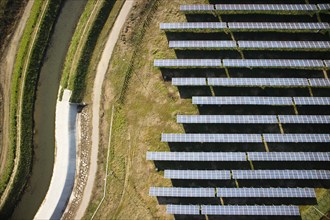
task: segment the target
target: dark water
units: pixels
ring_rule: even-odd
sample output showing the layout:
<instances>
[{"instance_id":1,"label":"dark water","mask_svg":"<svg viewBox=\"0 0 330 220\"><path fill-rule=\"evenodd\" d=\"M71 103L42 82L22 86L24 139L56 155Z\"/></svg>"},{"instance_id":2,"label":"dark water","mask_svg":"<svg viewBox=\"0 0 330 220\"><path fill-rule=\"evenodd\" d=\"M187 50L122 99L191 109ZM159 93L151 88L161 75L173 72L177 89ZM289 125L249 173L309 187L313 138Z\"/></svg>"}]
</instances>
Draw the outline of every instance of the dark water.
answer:
<instances>
[{"instance_id":1,"label":"dark water","mask_svg":"<svg viewBox=\"0 0 330 220\"><path fill-rule=\"evenodd\" d=\"M36 100L34 117L35 125L35 134L34 138L35 144L32 173L27 189L12 216L13 219L32 219L36 213L46 194L50 183L53 168L55 143L55 107L63 63L75 28L81 14L88 0L65 0L61 10L52 35L50 40L50 44L46 52L45 60L41 69Z\"/></svg>"}]
</instances>

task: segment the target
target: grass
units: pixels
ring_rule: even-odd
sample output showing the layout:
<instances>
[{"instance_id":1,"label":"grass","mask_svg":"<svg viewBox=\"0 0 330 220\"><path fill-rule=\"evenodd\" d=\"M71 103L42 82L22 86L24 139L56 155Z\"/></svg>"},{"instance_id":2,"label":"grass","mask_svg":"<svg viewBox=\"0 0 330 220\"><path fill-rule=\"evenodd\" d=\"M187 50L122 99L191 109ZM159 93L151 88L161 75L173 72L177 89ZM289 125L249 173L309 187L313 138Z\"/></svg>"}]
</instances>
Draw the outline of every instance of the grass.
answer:
<instances>
[{"instance_id":1,"label":"grass","mask_svg":"<svg viewBox=\"0 0 330 220\"><path fill-rule=\"evenodd\" d=\"M87 78L93 59L93 55L103 28L102 28L107 22L109 14L113 11L118 12L125 1L114 1L96 0L94 1L89 1L86 6L73 37L64 66L63 75L61 81L62 89L67 88L73 91L71 99L72 102L82 102L85 92L87 82ZM91 14L96 4L98 4L94 16ZM89 24L87 24L88 18L91 19ZM111 24L110 22L110 26L113 26L114 18ZM81 38L83 32L85 37ZM89 18L89 16L93 16L94 17Z\"/></svg>"},{"instance_id":2,"label":"grass","mask_svg":"<svg viewBox=\"0 0 330 220\"><path fill-rule=\"evenodd\" d=\"M17 158L18 166L14 179L5 202L1 209L0 216L3 217L8 217L11 213L21 194L22 193L30 173L32 162L33 136L33 114L36 88L41 64L46 47L47 47L50 34L57 15L61 0L54 0L50 1L42 18L34 43L32 46L31 55L29 60L25 60L31 43L31 37L38 20L40 16L40 12L44 1L36 0L32 8L32 11L27 23L20 45L15 64L14 69L12 85L12 92L10 114L10 148L9 159L11 161L11 167L8 167L9 176L4 184L7 184L13 168L13 163L15 155L15 151L17 144L17 129L20 129L21 141L19 148L21 157ZM17 120L18 106L20 102L22 103L21 123L19 125ZM27 61L28 64L24 78L22 75L23 67ZM23 90L23 96L19 97L19 90ZM20 82L23 78L26 82ZM22 102L18 100L21 98Z\"/></svg>"},{"instance_id":3,"label":"grass","mask_svg":"<svg viewBox=\"0 0 330 220\"><path fill-rule=\"evenodd\" d=\"M74 59L78 49L79 44L82 43L83 46L83 42L81 42L81 37L85 28L89 28L85 27L88 20L91 15L92 12L94 7L97 0L91 0L93 1L88 1L82 14L80 17L78 24L76 28L70 44L64 65L64 66L61 79L61 85L64 89L65 88L69 87L69 80L71 69L76 69L77 66L72 63ZM86 41L84 35L82 41ZM78 57L82 54L77 54Z\"/></svg>"},{"instance_id":4,"label":"grass","mask_svg":"<svg viewBox=\"0 0 330 220\"><path fill-rule=\"evenodd\" d=\"M13 167L16 145L16 133L17 115L16 117L18 98L18 92L20 88L20 82L22 70L25 62L25 57L27 56L30 39L31 35L32 35L33 29L37 21L42 5L42 1L37 0L32 7L31 14L27 22L20 44L16 58L15 64L13 72L11 91L11 100L10 113L11 111L10 120L10 138L11 142L10 146L8 150L8 157L4 174L1 176L0 183L0 194L2 194L9 180Z\"/></svg>"},{"instance_id":5,"label":"grass","mask_svg":"<svg viewBox=\"0 0 330 220\"><path fill-rule=\"evenodd\" d=\"M107 197L94 218L99 219L141 219L172 218L165 215L164 206L158 206L156 199L148 196L149 186L171 186L170 181L163 178L162 172L155 172L153 163L146 160L145 155L148 150L159 150L168 151L168 145L160 142L160 132L182 132L183 128L175 122L176 113L183 112L192 114L197 112L196 108L190 104L190 100L180 100L177 89L162 79L159 69L153 67L153 58L175 58L174 50L169 50L164 32L159 30L159 21L170 21L185 20L184 16L176 11L181 1L177 0L170 4L164 1L151 1L144 1L140 2L129 19L128 26L134 28L122 34L121 40L117 44L108 72L104 87L104 116L101 122L101 128L103 144L100 150L99 165L100 172L97 178L92 200L93 202L88 209L86 219L92 215L102 196L106 153L111 111L111 106L115 105L115 111L112 134L109 165L110 174L108 178ZM195 1L184 1L192 4Z\"/></svg>"}]
</instances>

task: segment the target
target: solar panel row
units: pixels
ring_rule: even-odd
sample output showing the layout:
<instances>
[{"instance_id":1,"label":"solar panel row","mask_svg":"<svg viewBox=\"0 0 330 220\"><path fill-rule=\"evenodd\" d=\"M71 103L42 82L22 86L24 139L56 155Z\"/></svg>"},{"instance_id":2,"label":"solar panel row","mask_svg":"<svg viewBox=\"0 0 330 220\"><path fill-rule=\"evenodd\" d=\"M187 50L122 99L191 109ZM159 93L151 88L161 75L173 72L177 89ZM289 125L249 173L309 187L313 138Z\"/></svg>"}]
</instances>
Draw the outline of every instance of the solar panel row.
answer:
<instances>
[{"instance_id":1,"label":"solar panel row","mask_svg":"<svg viewBox=\"0 0 330 220\"><path fill-rule=\"evenodd\" d=\"M245 49L291 49L326 49L330 48L330 41L219 41L215 40L211 41L206 40L202 41L201 40L197 41L190 40L186 41L169 41L169 48L182 49L206 48L219 49L234 49L238 48Z\"/></svg>"},{"instance_id":2,"label":"solar panel row","mask_svg":"<svg viewBox=\"0 0 330 220\"><path fill-rule=\"evenodd\" d=\"M330 87L330 80L325 78L314 78L310 79L302 78L197 78L189 77L185 78L184 77L180 78L172 78L172 85L177 86L224 86L247 87L295 87Z\"/></svg>"},{"instance_id":3,"label":"solar panel row","mask_svg":"<svg viewBox=\"0 0 330 220\"><path fill-rule=\"evenodd\" d=\"M167 205L166 213L168 214L191 215L199 215L200 213L200 206L198 205Z\"/></svg>"},{"instance_id":4,"label":"solar panel row","mask_svg":"<svg viewBox=\"0 0 330 220\"><path fill-rule=\"evenodd\" d=\"M300 216L299 209L297 206L287 206L281 205L281 206L249 205L227 205L223 206L215 205L176 205L170 204L172 205L167 205L167 210L165 211L169 214L179 215L200 215L200 210L202 215L207 215L240 216L258 216L262 215L267 216Z\"/></svg>"},{"instance_id":5,"label":"solar panel row","mask_svg":"<svg viewBox=\"0 0 330 220\"><path fill-rule=\"evenodd\" d=\"M277 106L275 105L282 106L288 106L293 104L293 100L296 105L330 105L330 97L292 97L294 98L288 97L284 97L250 96L196 96L192 96L192 103L198 105L264 105Z\"/></svg>"},{"instance_id":6,"label":"solar panel row","mask_svg":"<svg viewBox=\"0 0 330 220\"><path fill-rule=\"evenodd\" d=\"M322 60L302 60L294 59L296 60L284 59L223 59L223 66L226 67L275 67L273 68L282 67L316 67L323 68L324 64Z\"/></svg>"},{"instance_id":7,"label":"solar panel row","mask_svg":"<svg viewBox=\"0 0 330 220\"><path fill-rule=\"evenodd\" d=\"M318 9L316 5L312 4L216 4L215 6L216 10L221 11L271 11L317 11Z\"/></svg>"},{"instance_id":8,"label":"solar panel row","mask_svg":"<svg viewBox=\"0 0 330 220\"><path fill-rule=\"evenodd\" d=\"M174 179L199 179L218 180L229 180L231 179L231 175L229 170L165 170L164 172L164 176L165 178Z\"/></svg>"},{"instance_id":9,"label":"solar panel row","mask_svg":"<svg viewBox=\"0 0 330 220\"><path fill-rule=\"evenodd\" d=\"M163 187L151 187L149 191L149 196L166 197L212 197L235 198L256 198L258 197L265 198L315 198L315 193L314 189L310 188L197 188Z\"/></svg>"},{"instance_id":10,"label":"solar panel row","mask_svg":"<svg viewBox=\"0 0 330 220\"><path fill-rule=\"evenodd\" d=\"M162 161L246 161L246 154L242 152L147 152L147 160Z\"/></svg>"},{"instance_id":11,"label":"solar panel row","mask_svg":"<svg viewBox=\"0 0 330 220\"><path fill-rule=\"evenodd\" d=\"M245 153L241 152L147 152L147 160L162 161L191 161L200 162L215 161L219 162L242 161L330 161L330 152L249 152Z\"/></svg>"},{"instance_id":12,"label":"solar panel row","mask_svg":"<svg viewBox=\"0 0 330 220\"><path fill-rule=\"evenodd\" d=\"M180 142L193 143L191 142L200 143L233 143L231 142L240 143L262 143L261 135L259 134L167 134L163 133L161 139L162 142Z\"/></svg>"},{"instance_id":13,"label":"solar panel row","mask_svg":"<svg viewBox=\"0 0 330 220\"><path fill-rule=\"evenodd\" d=\"M276 115L177 115L177 123L187 123L200 124L198 123L207 124L277 124L278 122ZM282 124L330 124L330 115L278 115L279 119Z\"/></svg>"},{"instance_id":14,"label":"solar panel row","mask_svg":"<svg viewBox=\"0 0 330 220\"><path fill-rule=\"evenodd\" d=\"M149 191L149 195L151 196L176 197L215 197L216 194L215 189L216 188L187 188L169 187L151 187Z\"/></svg>"},{"instance_id":15,"label":"solar panel row","mask_svg":"<svg viewBox=\"0 0 330 220\"><path fill-rule=\"evenodd\" d=\"M226 215L239 216L293 216L298 216L300 215L298 206L260 206L252 205L238 206L233 206L225 205L227 206L211 205L202 205L201 208L202 211L201 214L210 215L223 215L228 216Z\"/></svg>"},{"instance_id":16,"label":"solar panel row","mask_svg":"<svg viewBox=\"0 0 330 220\"><path fill-rule=\"evenodd\" d=\"M222 59L224 60L218 59L158 59L154 60L154 67L166 67L170 68L181 67L208 67L225 68L223 67L233 68L240 67L251 68L255 67L260 68L265 68L269 67L274 68L296 68L301 69L299 68L323 69L326 65L326 67L330 67L330 61L326 60L324 62L321 60L310 60L288 59Z\"/></svg>"},{"instance_id":17,"label":"solar panel row","mask_svg":"<svg viewBox=\"0 0 330 220\"><path fill-rule=\"evenodd\" d=\"M290 86L288 87L295 86L303 87L305 86L309 86L308 82L306 79L300 78L208 78L208 81L209 85L220 86L256 86Z\"/></svg>"},{"instance_id":18,"label":"solar panel row","mask_svg":"<svg viewBox=\"0 0 330 220\"><path fill-rule=\"evenodd\" d=\"M274 13L282 12L286 12L292 14L292 11L299 12L305 12L322 11L326 11L330 10L330 4L323 3L325 4L215 4L217 5L209 4L204 4L184 5L180 5L180 11L187 12L193 12L214 11L218 11L222 13L227 13L228 11L233 12L239 14L239 13L250 12L256 13L258 12L276 12Z\"/></svg>"},{"instance_id":19,"label":"solar panel row","mask_svg":"<svg viewBox=\"0 0 330 220\"><path fill-rule=\"evenodd\" d=\"M318 10L323 10L327 11L330 10L330 4L329 4L323 3L325 4L317 4L317 7L320 9Z\"/></svg>"},{"instance_id":20,"label":"solar panel row","mask_svg":"<svg viewBox=\"0 0 330 220\"><path fill-rule=\"evenodd\" d=\"M275 31L273 30L280 31L305 31L309 32L312 31L325 30L330 29L329 23L323 22L314 23L312 22L178 22L176 23L160 23L160 29L167 31L183 31L187 30L198 31L206 30L215 31L222 31L225 29L229 29L232 31Z\"/></svg>"},{"instance_id":21,"label":"solar panel row","mask_svg":"<svg viewBox=\"0 0 330 220\"><path fill-rule=\"evenodd\" d=\"M194 134L189 134L163 133L161 139L162 142L191 143L262 143L261 134ZM266 134L262 134L264 139L267 143L330 143L330 134L307 134L309 133L303 134L272 134L268 133Z\"/></svg>"},{"instance_id":22,"label":"solar panel row","mask_svg":"<svg viewBox=\"0 0 330 220\"><path fill-rule=\"evenodd\" d=\"M300 180L304 179L306 180L310 179L321 180L329 180L330 178L330 171L328 170L233 170L232 173L234 179L288 179L295 179Z\"/></svg>"},{"instance_id":23,"label":"solar panel row","mask_svg":"<svg viewBox=\"0 0 330 220\"><path fill-rule=\"evenodd\" d=\"M232 170L232 177L229 170L164 170L164 178L175 179L181 179L204 180L231 180L229 179L246 180L252 179L269 180L281 179L292 180L330 180L330 170Z\"/></svg>"}]
</instances>

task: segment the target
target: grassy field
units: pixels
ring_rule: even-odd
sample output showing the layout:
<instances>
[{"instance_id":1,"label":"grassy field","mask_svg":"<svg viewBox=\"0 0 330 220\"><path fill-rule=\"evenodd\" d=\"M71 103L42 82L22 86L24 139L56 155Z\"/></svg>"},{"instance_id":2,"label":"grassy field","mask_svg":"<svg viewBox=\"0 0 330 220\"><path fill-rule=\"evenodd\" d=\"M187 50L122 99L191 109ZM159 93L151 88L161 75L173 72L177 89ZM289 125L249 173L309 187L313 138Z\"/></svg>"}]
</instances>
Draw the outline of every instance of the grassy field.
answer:
<instances>
[{"instance_id":1,"label":"grassy field","mask_svg":"<svg viewBox=\"0 0 330 220\"><path fill-rule=\"evenodd\" d=\"M183 128L174 121L177 113L197 113L197 109L190 104L190 100L180 100L177 89L168 83L163 81L160 71L153 67L153 58L175 58L174 50L169 50L165 34L159 30L159 21L185 21L184 15L178 12L179 3L197 3L202 1L171 1L171 5L163 1L139 1L131 14L118 42L108 72L104 87L103 107L104 115L101 120L102 142L100 151L98 180L93 193L92 203L89 208L86 218L90 218L102 198L106 158L108 145L108 137L111 114L111 106L115 106L114 120L113 125L110 151L108 185L105 200L95 216L96 219L106 218L111 219L153 219L158 218L167 219L172 217L165 215L165 206L159 206L155 198L148 196L149 186L170 186L171 182L163 178L162 172L156 172L152 161L146 161L145 155L148 150L169 150L167 144L160 142L160 132L182 132Z\"/></svg>"},{"instance_id":2,"label":"grassy field","mask_svg":"<svg viewBox=\"0 0 330 220\"><path fill-rule=\"evenodd\" d=\"M14 68L12 84L10 116L10 144L8 156L8 164L6 168L6 173L2 177L1 181L1 186L6 187L10 176L12 172L16 148L19 149L19 158L15 158L17 165L16 173L5 201L0 212L0 217L8 217L16 204L24 188L31 170L32 160L33 138L33 113L35 94L39 71L45 50L48 44L48 40L62 0L55 0L48 2L36 0L32 8L31 14L29 18L21 41ZM21 121L19 121L17 114L20 114ZM20 138L20 143L17 143L17 137ZM22 105L21 111L19 111L19 105ZM46 6L44 14L41 13ZM37 24L39 24L37 29ZM19 137L17 135L21 134Z\"/></svg>"},{"instance_id":3,"label":"grassy field","mask_svg":"<svg viewBox=\"0 0 330 220\"><path fill-rule=\"evenodd\" d=\"M100 164L97 182L94 192L93 202L90 206L86 217L90 218L102 198L106 162L107 148L111 148L108 168L110 174L106 177L108 182L105 200L94 218L125 219L167 219L172 217L165 215L165 206L160 206L155 198L148 196L149 186L170 186L171 182L163 177L163 172L156 172L153 162L146 160L145 155L147 151L168 151L169 149L166 143L160 143L160 133L165 132L183 132L183 127L175 122L175 117L177 113L196 114L197 110L189 100L180 99L177 89L168 82L164 82L159 69L153 67L153 60L161 58L175 58L174 51L169 49L165 33L159 30L159 22L176 22L185 21L184 15L178 11L179 4L208 3L208 1L201 1L187 0L183 1L175 0L168 5L168 1L160 0L158 5L155 3L157 8L153 10L154 4L147 1L142 1L138 4L130 18L115 49L116 56L112 58L104 88L103 108L104 114L101 120L102 142L102 149L99 159ZM327 204L329 197L325 195L329 192L323 190L319 195L320 210L326 213L329 208ZM303 219L319 219L320 215L314 214L315 210L310 207L303 208ZM112 106L115 106L114 119L110 147L108 142L108 137Z\"/></svg>"}]
</instances>

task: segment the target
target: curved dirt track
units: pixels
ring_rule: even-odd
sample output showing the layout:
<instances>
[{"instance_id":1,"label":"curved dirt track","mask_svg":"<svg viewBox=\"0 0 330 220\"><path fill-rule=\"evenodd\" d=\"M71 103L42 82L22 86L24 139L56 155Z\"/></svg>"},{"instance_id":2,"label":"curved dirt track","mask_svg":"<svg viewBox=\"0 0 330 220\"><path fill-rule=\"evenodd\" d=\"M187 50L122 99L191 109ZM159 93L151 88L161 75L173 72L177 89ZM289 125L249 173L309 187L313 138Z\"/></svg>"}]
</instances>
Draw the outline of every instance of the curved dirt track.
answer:
<instances>
[{"instance_id":1,"label":"curved dirt track","mask_svg":"<svg viewBox=\"0 0 330 220\"><path fill-rule=\"evenodd\" d=\"M27 4L25 8L22 16L15 31L9 44L0 61L0 80L3 90L3 100L4 114L1 116L3 121L3 132L2 137L3 144L1 147L0 159L1 163L0 168L0 174L4 167L6 159L6 153L9 142L8 138L9 136L9 115L11 80L12 73L15 60L20 40L23 34L28 18L29 18L32 6L33 6L34 0L30 0Z\"/></svg>"},{"instance_id":2,"label":"curved dirt track","mask_svg":"<svg viewBox=\"0 0 330 220\"><path fill-rule=\"evenodd\" d=\"M105 75L107 71L110 60L116 43L119 37L121 30L132 7L135 0L126 0L121 10L111 31L108 38L99 63L98 65L93 87L93 94L92 113L93 111L92 124L93 129L92 132L92 145L90 166L87 183L85 188L81 202L76 214L75 219L81 219L84 215L90 201L94 184L94 182L97 170L98 155L99 141L99 131L100 109L100 104L102 92L102 87Z\"/></svg>"}]
</instances>

